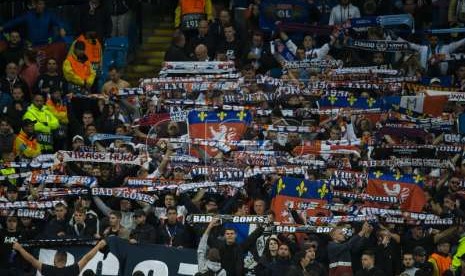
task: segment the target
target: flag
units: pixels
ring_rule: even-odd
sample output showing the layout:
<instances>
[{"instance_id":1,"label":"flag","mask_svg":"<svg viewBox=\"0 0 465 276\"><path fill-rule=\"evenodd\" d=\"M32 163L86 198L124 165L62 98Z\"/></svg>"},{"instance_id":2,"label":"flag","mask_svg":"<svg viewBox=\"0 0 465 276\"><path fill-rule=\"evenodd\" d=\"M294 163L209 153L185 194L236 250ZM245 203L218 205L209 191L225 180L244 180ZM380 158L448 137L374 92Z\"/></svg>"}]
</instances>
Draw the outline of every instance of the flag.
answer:
<instances>
[{"instance_id":1,"label":"flag","mask_svg":"<svg viewBox=\"0 0 465 276\"><path fill-rule=\"evenodd\" d=\"M424 181L423 177L419 175L403 175L399 172L394 174L377 171L369 174L368 183L366 192L371 195L378 196L392 196L397 197L400 203L400 208L403 210L413 212L421 212L426 203L426 199L422 188Z\"/></svg>"},{"instance_id":2,"label":"flag","mask_svg":"<svg viewBox=\"0 0 465 276\"><path fill-rule=\"evenodd\" d=\"M193 110L188 113L189 135L190 138L197 138L213 140L222 142L220 148L221 149L203 146L198 147L203 150L208 157L213 157L220 153L220 150L228 149L227 141L239 141L242 137L252 120L252 116L250 112L245 110L237 111L199 111ZM191 149L192 154L199 156L197 149Z\"/></svg>"},{"instance_id":3,"label":"flag","mask_svg":"<svg viewBox=\"0 0 465 276\"><path fill-rule=\"evenodd\" d=\"M360 151L359 147L352 145L347 144L341 145L337 145L325 144L324 141L315 141L312 143L307 143L295 147L292 152L294 156L299 156L311 154L315 155L330 154L353 154L360 157Z\"/></svg>"},{"instance_id":4,"label":"flag","mask_svg":"<svg viewBox=\"0 0 465 276\"><path fill-rule=\"evenodd\" d=\"M389 26L407 25L412 31L413 34L415 29L414 26L414 18L409 14L398 14L394 15L372 16L350 19L350 27L355 28L367 27L379 25L384 27Z\"/></svg>"},{"instance_id":5,"label":"flag","mask_svg":"<svg viewBox=\"0 0 465 276\"><path fill-rule=\"evenodd\" d=\"M273 198L272 201L271 208L275 213L275 220L284 223L293 223L292 217L288 209L309 209L307 208L299 208L299 205L312 202L325 203L330 200L332 195L329 183L323 180L319 180L313 181L289 177L282 177L273 184L272 194ZM316 208L315 212L319 212ZM316 215L309 213L307 214Z\"/></svg>"},{"instance_id":6,"label":"flag","mask_svg":"<svg viewBox=\"0 0 465 276\"><path fill-rule=\"evenodd\" d=\"M347 97L338 97L334 95L329 96L325 97L318 101L318 105L322 108L332 108L336 107L343 108L366 109L372 109L381 107L382 102L381 100L369 97L370 98L363 98L359 97L359 98L353 96Z\"/></svg>"},{"instance_id":7,"label":"flag","mask_svg":"<svg viewBox=\"0 0 465 276\"><path fill-rule=\"evenodd\" d=\"M447 96L391 96L389 97L384 97L385 105L385 109L393 109L393 110L411 115L410 113L428 114L434 116L441 116L443 111L444 106L448 100Z\"/></svg>"},{"instance_id":8,"label":"flag","mask_svg":"<svg viewBox=\"0 0 465 276\"><path fill-rule=\"evenodd\" d=\"M260 28L265 31L271 31L275 30L276 26L276 22L292 22L303 23L307 21L309 16L308 12L310 7L307 1L299 0L264 0L260 2L259 8L260 10L259 22Z\"/></svg>"}]
</instances>

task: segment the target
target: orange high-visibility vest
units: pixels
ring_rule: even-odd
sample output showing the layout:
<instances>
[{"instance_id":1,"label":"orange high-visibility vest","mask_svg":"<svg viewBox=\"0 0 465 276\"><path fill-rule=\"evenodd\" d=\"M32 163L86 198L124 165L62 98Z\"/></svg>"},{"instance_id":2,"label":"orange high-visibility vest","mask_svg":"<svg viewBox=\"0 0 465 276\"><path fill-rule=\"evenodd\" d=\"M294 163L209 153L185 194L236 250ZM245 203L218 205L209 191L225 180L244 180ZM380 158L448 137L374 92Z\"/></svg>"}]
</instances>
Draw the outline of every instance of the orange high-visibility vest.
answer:
<instances>
[{"instance_id":1,"label":"orange high-visibility vest","mask_svg":"<svg viewBox=\"0 0 465 276\"><path fill-rule=\"evenodd\" d=\"M445 257L440 255L436 253L433 253L430 258L434 260L436 263L437 268L438 266L439 275L443 275L443 273L449 269L450 269L452 262L452 258L449 256Z\"/></svg>"},{"instance_id":2,"label":"orange high-visibility vest","mask_svg":"<svg viewBox=\"0 0 465 276\"><path fill-rule=\"evenodd\" d=\"M74 54L70 54L66 59L70 62L72 68L75 75L76 75L83 80L87 80L90 77L91 73L91 65L89 60L83 63L77 60L76 56Z\"/></svg>"},{"instance_id":3,"label":"orange high-visibility vest","mask_svg":"<svg viewBox=\"0 0 465 276\"><path fill-rule=\"evenodd\" d=\"M95 39L96 43L94 44L87 40L84 35L80 35L76 40L77 41L82 41L85 45L85 53L91 63L100 63L102 58L102 47L98 39Z\"/></svg>"},{"instance_id":4,"label":"orange high-visibility vest","mask_svg":"<svg viewBox=\"0 0 465 276\"><path fill-rule=\"evenodd\" d=\"M180 3L181 11L181 15L190 14L205 14L205 0L181 0Z\"/></svg>"},{"instance_id":5,"label":"orange high-visibility vest","mask_svg":"<svg viewBox=\"0 0 465 276\"><path fill-rule=\"evenodd\" d=\"M37 140L38 139L28 137L22 129L19 134L16 136L15 141L13 147L13 151L16 156L20 156L21 155L28 158L33 158L39 155L40 155L41 151L40 145Z\"/></svg>"}]
</instances>

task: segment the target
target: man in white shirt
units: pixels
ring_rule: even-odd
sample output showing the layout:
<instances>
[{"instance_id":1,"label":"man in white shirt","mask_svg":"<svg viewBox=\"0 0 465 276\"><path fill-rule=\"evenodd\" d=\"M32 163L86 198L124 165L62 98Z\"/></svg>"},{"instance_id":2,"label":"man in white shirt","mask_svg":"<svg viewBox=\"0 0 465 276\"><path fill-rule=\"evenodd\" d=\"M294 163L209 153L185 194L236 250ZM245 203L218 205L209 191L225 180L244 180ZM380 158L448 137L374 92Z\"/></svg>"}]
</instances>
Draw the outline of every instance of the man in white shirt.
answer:
<instances>
[{"instance_id":1,"label":"man in white shirt","mask_svg":"<svg viewBox=\"0 0 465 276\"><path fill-rule=\"evenodd\" d=\"M419 269L414 266L415 263L414 258L412 253L408 252L407 252L403 254L403 264L405 269L404 270L401 274L401 275L406 276L415 276L415 272Z\"/></svg>"},{"instance_id":2,"label":"man in white shirt","mask_svg":"<svg viewBox=\"0 0 465 276\"><path fill-rule=\"evenodd\" d=\"M361 17L359 8L351 4L350 5L350 0L340 0L340 4L332 8L330 15L329 22L328 26L329 25L339 25L344 23L348 20L353 18L357 18Z\"/></svg>"}]
</instances>

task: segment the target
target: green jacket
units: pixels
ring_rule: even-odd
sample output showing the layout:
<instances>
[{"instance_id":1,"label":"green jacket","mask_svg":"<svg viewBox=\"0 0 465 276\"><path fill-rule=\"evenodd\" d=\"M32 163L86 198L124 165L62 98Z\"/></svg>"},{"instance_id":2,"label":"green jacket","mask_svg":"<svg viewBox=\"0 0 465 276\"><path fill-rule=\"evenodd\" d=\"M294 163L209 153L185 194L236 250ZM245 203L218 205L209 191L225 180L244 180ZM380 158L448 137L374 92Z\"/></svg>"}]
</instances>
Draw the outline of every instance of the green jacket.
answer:
<instances>
[{"instance_id":1,"label":"green jacket","mask_svg":"<svg viewBox=\"0 0 465 276\"><path fill-rule=\"evenodd\" d=\"M35 105L31 104L28 108L26 112L23 117L23 119L29 119L33 121L37 121L33 128L37 132L47 134L51 134L53 130L57 129L59 126L59 122L57 118L51 113L45 105L39 110Z\"/></svg>"},{"instance_id":2,"label":"green jacket","mask_svg":"<svg viewBox=\"0 0 465 276\"><path fill-rule=\"evenodd\" d=\"M460 256L461 257L464 253L465 255L465 237L462 237L459 241L457 249L455 255L453 256L452 265L454 271L461 266Z\"/></svg>"}]
</instances>

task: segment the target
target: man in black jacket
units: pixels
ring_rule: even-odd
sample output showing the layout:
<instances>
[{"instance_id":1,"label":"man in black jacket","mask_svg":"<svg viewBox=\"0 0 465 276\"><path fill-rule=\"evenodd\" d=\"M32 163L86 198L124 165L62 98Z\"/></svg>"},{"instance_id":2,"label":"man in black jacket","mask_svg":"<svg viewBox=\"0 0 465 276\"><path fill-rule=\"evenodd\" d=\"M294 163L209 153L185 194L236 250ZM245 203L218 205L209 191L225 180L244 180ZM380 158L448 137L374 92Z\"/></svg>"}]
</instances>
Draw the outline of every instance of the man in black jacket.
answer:
<instances>
[{"instance_id":1,"label":"man in black jacket","mask_svg":"<svg viewBox=\"0 0 465 276\"><path fill-rule=\"evenodd\" d=\"M166 52L164 57L164 61L189 61L191 60L187 54L185 48L186 40L184 35L181 30L176 30L173 35L172 39L172 43L168 50Z\"/></svg>"},{"instance_id":2,"label":"man in black jacket","mask_svg":"<svg viewBox=\"0 0 465 276\"><path fill-rule=\"evenodd\" d=\"M375 262L375 256L373 252L369 251L365 251L362 255L361 261L362 263L362 269L358 271L355 275L356 276L385 276L385 274L381 269L377 268L374 266Z\"/></svg>"},{"instance_id":3,"label":"man in black jacket","mask_svg":"<svg viewBox=\"0 0 465 276\"><path fill-rule=\"evenodd\" d=\"M164 244L169 246L181 248L185 247L188 248L192 248L193 244L192 231L187 227L177 220L178 216L177 209L176 207L167 207L166 212L167 218L164 224L161 232L162 240Z\"/></svg>"},{"instance_id":4,"label":"man in black jacket","mask_svg":"<svg viewBox=\"0 0 465 276\"><path fill-rule=\"evenodd\" d=\"M98 39L102 42L105 38L110 37L112 30L112 25L111 12L107 5L105 7L104 1L98 0L90 0L80 8L79 15L80 13L80 25L81 29L79 33L85 33L90 30L96 31Z\"/></svg>"},{"instance_id":5,"label":"man in black jacket","mask_svg":"<svg viewBox=\"0 0 465 276\"><path fill-rule=\"evenodd\" d=\"M12 127L15 133L19 133L21 129L22 125L22 118L27 109L29 105L29 102L25 100L25 95L22 86L16 86L13 88L12 95L13 101L2 110L3 114L9 123Z\"/></svg>"},{"instance_id":6,"label":"man in black jacket","mask_svg":"<svg viewBox=\"0 0 465 276\"><path fill-rule=\"evenodd\" d=\"M39 76L36 82L35 89L34 93L48 93L52 92L51 89L55 87L60 89L64 93L61 96L68 94L68 85L66 81L63 76L59 74L58 69L58 62L53 58L48 59L46 67L47 71Z\"/></svg>"},{"instance_id":7,"label":"man in black jacket","mask_svg":"<svg viewBox=\"0 0 465 276\"><path fill-rule=\"evenodd\" d=\"M189 45L188 49L191 56L194 56L194 52L196 47L200 44L202 44L206 46L208 50L208 56L210 57L214 57L215 52L216 48L215 47L216 45L213 37L209 32L209 28L208 21L206 20L201 20L197 29L197 33L196 36L192 37L190 41L189 40Z\"/></svg>"},{"instance_id":8,"label":"man in black jacket","mask_svg":"<svg viewBox=\"0 0 465 276\"><path fill-rule=\"evenodd\" d=\"M237 38L235 29L233 25L225 25L224 28L225 39L219 48L220 49L225 51L227 60L230 61L234 61L237 67L240 67L242 63L243 59L244 51L244 44L238 39Z\"/></svg>"},{"instance_id":9,"label":"man in black jacket","mask_svg":"<svg viewBox=\"0 0 465 276\"><path fill-rule=\"evenodd\" d=\"M0 89L3 93L7 93L11 95L14 87L21 87L25 95L25 97L28 101L31 98L29 89L26 83L19 75L19 65L13 62L11 62L6 65L5 70L5 77L3 77L0 81Z\"/></svg>"},{"instance_id":10,"label":"man in black jacket","mask_svg":"<svg viewBox=\"0 0 465 276\"><path fill-rule=\"evenodd\" d=\"M146 223L146 213L142 210L135 210L134 215L136 226L131 232L129 237L129 241L131 244L144 243L157 243L159 238L158 233L152 225Z\"/></svg>"},{"instance_id":11,"label":"man in black jacket","mask_svg":"<svg viewBox=\"0 0 465 276\"><path fill-rule=\"evenodd\" d=\"M24 54L24 45L23 45L20 33L17 31L10 31L9 36L8 47L0 53L0 76L2 76L6 73L4 71L7 64L11 62L16 64L20 64L23 58Z\"/></svg>"},{"instance_id":12,"label":"man in black jacket","mask_svg":"<svg viewBox=\"0 0 465 276\"><path fill-rule=\"evenodd\" d=\"M48 222L46 226L44 228L42 235L43 238L64 238L66 235L68 227L67 210L67 206L62 203L57 203L54 208L55 218Z\"/></svg>"},{"instance_id":13,"label":"man in black jacket","mask_svg":"<svg viewBox=\"0 0 465 276\"><path fill-rule=\"evenodd\" d=\"M244 242L240 244L236 243L236 238L237 234L235 228L225 228L224 233L224 241L217 240L213 241L211 247L219 248L221 259L221 265L226 271L228 276L240 276L244 275L243 270L244 264L243 259L244 253L248 251L255 243L258 237L262 234L264 229L262 227L258 227L254 232L252 232Z\"/></svg>"}]
</instances>

